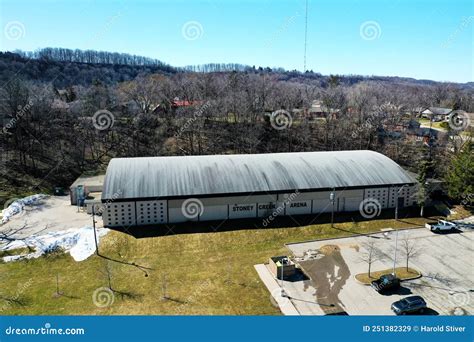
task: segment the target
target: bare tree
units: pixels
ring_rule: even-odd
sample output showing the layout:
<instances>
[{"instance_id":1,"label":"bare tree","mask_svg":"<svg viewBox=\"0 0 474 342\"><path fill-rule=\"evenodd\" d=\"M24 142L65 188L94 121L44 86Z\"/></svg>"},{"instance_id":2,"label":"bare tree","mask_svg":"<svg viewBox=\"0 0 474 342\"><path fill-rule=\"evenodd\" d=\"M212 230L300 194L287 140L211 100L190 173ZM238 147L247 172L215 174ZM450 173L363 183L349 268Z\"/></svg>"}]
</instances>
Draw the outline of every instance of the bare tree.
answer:
<instances>
[{"instance_id":1,"label":"bare tree","mask_svg":"<svg viewBox=\"0 0 474 342\"><path fill-rule=\"evenodd\" d=\"M381 258L381 254L379 250L376 248L376 244L375 242L372 238L368 237L368 241L362 244L362 246L365 250L367 252L362 253L361 257L360 255L360 260L364 262L368 265L368 276L371 277L371 268L372 264Z\"/></svg>"},{"instance_id":2,"label":"bare tree","mask_svg":"<svg viewBox=\"0 0 474 342\"><path fill-rule=\"evenodd\" d=\"M409 267L409 260L419 255L420 254L420 250L421 249L417 248L415 240L411 239L410 239L408 233L407 235L406 233L401 242L401 247L403 252L405 256L406 266L406 271L408 271Z\"/></svg>"},{"instance_id":3,"label":"bare tree","mask_svg":"<svg viewBox=\"0 0 474 342\"><path fill-rule=\"evenodd\" d=\"M107 283L107 288L111 290L112 292L116 292L112 285L113 276L112 273L112 266L108 261L104 261L102 269L100 271L104 277Z\"/></svg>"}]
</instances>

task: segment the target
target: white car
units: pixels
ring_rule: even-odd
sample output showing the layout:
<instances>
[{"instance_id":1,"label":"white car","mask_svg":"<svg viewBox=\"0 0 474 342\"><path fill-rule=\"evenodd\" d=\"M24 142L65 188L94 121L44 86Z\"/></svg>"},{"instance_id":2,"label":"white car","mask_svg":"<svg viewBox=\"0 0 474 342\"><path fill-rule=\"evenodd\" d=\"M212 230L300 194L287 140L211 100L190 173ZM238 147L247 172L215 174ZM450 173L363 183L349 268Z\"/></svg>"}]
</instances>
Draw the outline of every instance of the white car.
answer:
<instances>
[{"instance_id":1,"label":"white car","mask_svg":"<svg viewBox=\"0 0 474 342\"><path fill-rule=\"evenodd\" d=\"M456 229L457 228L457 224L449 221L442 220L438 220L438 223L432 225L427 223L426 222L425 227L430 229L432 231L436 232L447 231L451 231Z\"/></svg>"}]
</instances>

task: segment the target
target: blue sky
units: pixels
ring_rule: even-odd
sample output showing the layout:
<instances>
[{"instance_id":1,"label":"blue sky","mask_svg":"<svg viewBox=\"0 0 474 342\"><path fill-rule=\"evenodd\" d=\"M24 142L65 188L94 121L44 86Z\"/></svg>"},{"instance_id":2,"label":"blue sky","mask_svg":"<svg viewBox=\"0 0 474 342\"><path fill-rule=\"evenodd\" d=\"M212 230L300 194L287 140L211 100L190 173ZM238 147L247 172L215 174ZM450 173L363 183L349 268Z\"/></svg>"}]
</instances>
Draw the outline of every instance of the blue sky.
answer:
<instances>
[{"instance_id":1,"label":"blue sky","mask_svg":"<svg viewBox=\"0 0 474 342\"><path fill-rule=\"evenodd\" d=\"M156 58L175 66L216 62L231 62L260 66L279 66L289 69L303 70L305 0L220 0L129 1L85 0L0 0L1 50L33 50L43 47L59 47L124 52ZM307 68L322 73L402 76L443 81L465 82L473 81L473 43L474 21L473 0L309 0L308 29Z\"/></svg>"}]
</instances>

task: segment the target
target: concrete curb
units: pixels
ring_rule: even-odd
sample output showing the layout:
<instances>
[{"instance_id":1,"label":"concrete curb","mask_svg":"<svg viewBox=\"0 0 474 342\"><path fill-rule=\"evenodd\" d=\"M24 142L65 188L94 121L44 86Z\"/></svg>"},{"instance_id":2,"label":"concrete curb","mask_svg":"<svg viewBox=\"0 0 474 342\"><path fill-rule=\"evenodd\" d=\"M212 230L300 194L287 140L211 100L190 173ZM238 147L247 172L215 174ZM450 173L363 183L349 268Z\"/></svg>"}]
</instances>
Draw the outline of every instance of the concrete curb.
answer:
<instances>
[{"instance_id":1,"label":"concrete curb","mask_svg":"<svg viewBox=\"0 0 474 342\"><path fill-rule=\"evenodd\" d=\"M292 303L290 298L286 298L286 302L281 296L277 296L276 293L280 293L281 288L274 278L273 276L264 264L253 265L258 274L260 278L269 291L271 296L278 305L281 312L285 315L294 316L298 316L300 315L293 303Z\"/></svg>"},{"instance_id":2,"label":"concrete curb","mask_svg":"<svg viewBox=\"0 0 474 342\"><path fill-rule=\"evenodd\" d=\"M334 240L350 238L358 237L363 236L369 236L378 234L382 234L387 231L376 231L378 232L374 232L363 234L354 234L346 236L340 237L336 237L320 239L315 239L296 242L285 243L284 246L289 249L288 246L291 245L306 243L317 242L321 241ZM410 230L417 229L427 229L423 226L412 226L414 227L407 228L395 229L391 230L391 232Z\"/></svg>"},{"instance_id":3,"label":"concrete curb","mask_svg":"<svg viewBox=\"0 0 474 342\"><path fill-rule=\"evenodd\" d=\"M419 275L414 277L408 278L401 280L401 282L415 280L420 278L424 275L420 272L419 271ZM360 281L355 277L358 275L354 275L353 277L356 282L361 285L368 286L372 285L371 284L367 284Z\"/></svg>"}]
</instances>

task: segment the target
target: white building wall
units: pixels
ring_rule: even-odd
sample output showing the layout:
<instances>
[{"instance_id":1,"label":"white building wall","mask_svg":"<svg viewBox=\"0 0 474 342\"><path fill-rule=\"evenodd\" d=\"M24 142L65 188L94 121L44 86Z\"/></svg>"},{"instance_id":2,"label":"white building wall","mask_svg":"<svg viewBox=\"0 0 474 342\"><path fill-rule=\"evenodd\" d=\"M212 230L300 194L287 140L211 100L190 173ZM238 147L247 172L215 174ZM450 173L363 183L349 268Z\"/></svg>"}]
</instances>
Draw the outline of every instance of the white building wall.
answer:
<instances>
[{"instance_id":1,"label":"white building wall","mask_svg":"<svg viewBox=\"0 0 474 342\"><path fill-rule=\"evenodd\" d=\"M267 217L271 215L272 215L272 213L276 211L277 207L277 203L275 200L274 202L270 202L258 203L257 206L257 217Z\"/></svg>"},{"instance_id":2,"label":"white building wall","mask_svg":"<svg viewBox=\"0 0 474 342\"><path fill-rule=\"evenodd\" d=\"M136 225L136 221L135 217L136 213L135 208L135 202L115 202L110 203L104 203L105 207L104 211L102 215L104 226L111 227L126 227Z\"/></svg>"},{"instance_id":3,"label":"white building wall","mask_svg":"<svg viewBox=\"0 0 474 342\"><path fill-rule=\"evenodd\" d=\"M257 216L256 203L235 203L229 205L229 219L248 218L254 218Z\"/></svg>"},{"instance_id":4,"label":"white building wall","mask_svg":"<svg viewBox=\"0 0 474 342\"><path fill-rule=\"evenodd\" d=\"M398 198L403 198L403 207L407 207L411 206L416 205L417 201L417 186L415 185L413 186L406 186L402 188L398 186L386 188L382 188L366 189L364 199L373 198L379 201L381 205L382 209L389 208L395 208L397 204Z\"/></svg>"},{"instance_id":5,"label":"white building wall","mask_svg":"<svg viewBox=\"0 0 474 342\"><path fill-rule=\"evenodd\" d=\"M330 190L320 192L310 192L248 196L238 196L207 198L196 199L193 203L202 204L200 214L194 217L185 216L182 209L186 199L127 202L109 203L103 215L104 225L114 227L136 225L145 225L175 223L191 221L204 221L264 217L271 216L275 211L281 215L295 215L328 213L332 211L332 204L330 200ZM377 188L345 190L335 191L334 212L342 212L359 211L360 204L364 199L373 198L380 202L382 209L395 207L398 187L382 187ZM416 205L416 186L404 187L398 195L403 198L404 206Z\"/></svg>"},{"instance_id":6,"label":"white building wall","mask_svg":"<svg viewBox=\"0 0 474 342\"><path fill-rule=\"evenodd\" d=\"M136 217L137 225L161 224L168 223L167 210L167 200L155 200L153 201L136 201Z\"/></svg>"},{"instance_id":7,"label":"white building wall","mask_svg":"<svg viewBox=\"0 0 474 342\"><path fill-rule=\"evenodd\" d=\"M208 205L204 204L204 208L199 218L200 221L223 220L228 218L228 206L227 204L215 205Z\"/></svg>"},{"instance_id":8,"label":"white building wall","mask_svg":"<svg viewBox=\"0 0 474 342\"><path fill-rule=\"evenodd\" d=\"M372 189L366 189L365 194L365 198L363 199L374 199L380 203L381 209L384 209L389 207L388 197L389 195L389 188L374 188Z\"/></svg>"},{"instance_id":9,"label":"white building wall","mask_svg":"<svg viewBox=\"0 0 474 342\"><path fill-rule=\"evenodd\" d=\"M286 215L294 215L311 214L312 206L312 201L310 200L299 200L297 199L286 204Z\"/></svg>"}]
</instances>

